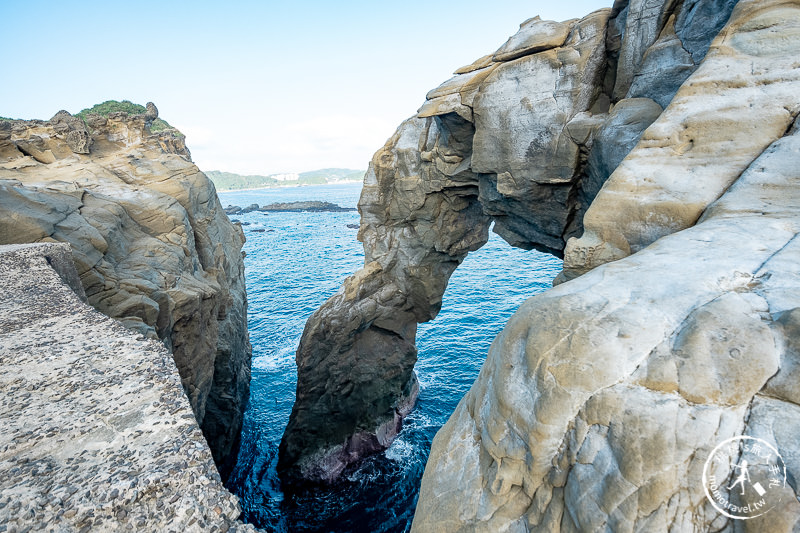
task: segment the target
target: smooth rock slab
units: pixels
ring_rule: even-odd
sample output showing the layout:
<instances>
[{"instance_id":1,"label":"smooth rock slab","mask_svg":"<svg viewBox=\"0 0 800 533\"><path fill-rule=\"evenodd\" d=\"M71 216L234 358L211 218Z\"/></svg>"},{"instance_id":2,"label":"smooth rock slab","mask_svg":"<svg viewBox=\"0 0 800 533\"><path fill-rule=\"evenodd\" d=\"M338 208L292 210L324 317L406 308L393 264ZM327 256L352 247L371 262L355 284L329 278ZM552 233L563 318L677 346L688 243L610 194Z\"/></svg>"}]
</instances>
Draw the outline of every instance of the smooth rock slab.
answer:
<instances>
[{"instance_id":1,"label":"smooth rock slab","mask_svg":"<svg viewBox=\"0 0 800 533\"><path fill-rule=\"evenodd\" d=\"M565 250L565 272L568 277L585 272L601 264L625 257L640 250L664 236L692 226L711 203L722 195L756 157L791 126L800 111L797 89L800 78L797 62L800 40L784 37L795 35L800 24L800 6L790 6L778 1L762 2L740 0L728 24L713 42L703 63L681 88L664 112L643 134L639 143L622 162L605 183L584 217L584 233L580 239L570 239Z\"/></svg>"}]
</instances>

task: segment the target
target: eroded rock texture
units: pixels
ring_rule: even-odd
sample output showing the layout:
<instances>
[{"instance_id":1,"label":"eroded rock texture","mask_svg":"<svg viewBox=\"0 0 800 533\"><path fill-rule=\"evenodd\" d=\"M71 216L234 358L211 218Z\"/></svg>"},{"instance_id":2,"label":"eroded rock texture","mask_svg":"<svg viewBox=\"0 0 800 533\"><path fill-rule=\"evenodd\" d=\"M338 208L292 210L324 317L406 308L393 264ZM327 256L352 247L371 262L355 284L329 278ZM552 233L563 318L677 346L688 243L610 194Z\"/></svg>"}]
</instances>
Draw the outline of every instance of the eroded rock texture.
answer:
<instances>
[{"instance_id":1,"label":"eroded rock texture","mask_svg":"<svg viewBox=\"0 0 800 533\"><path fill-rule=\"evenodd\" d=\"M240 513L239 500L225 489L183 390L173 358L161 343L137 334L85 304L69 245L64 243L0 245L0 376L0 418L4 423L0 436L0 523L5 531L198 531L253 532L254 527L235 522Z\"/></svg>"},{"instance_id":2,"label":"eroded rock texture","mask_svg":"<svg viewBox=\"0 0 800 533\"><path fill-rule=\"evenodd\" d=\"M241 229L228 222L211 183L192 162L182 136L166 131L151 135L148 124L158 115L155 106L149 103L147 113L133 116L118 112L105 117L90 115L86 123L62 110L50 121L0 121L0 243L70 242L83 288L91 306L152 338L160 338L172 352L189 400L224 476L235 463L243 413L249 395L250 349L246 327L246 301L241 250L244 239Z\"/></svg>"},{"instance_id":3,"label":"eroded rock texture","mask_svg":"<svg viewBox=\"0 0 800 533\"><path fill-rule=\"evenodd\" d=\"M798 31L794 25L796 6L769 7L763 3L741 4L739 16L720 34L699 70L681 88L669 106L643 135L637 148L621 163L594 202L584 218L585 231L581 238L570 241L564 258L567 277L639 251L662 236L692 226L710 203L738 178L751 162L771 143L785 133L800 109L797 92L800 77L796 57Z\"/></svg>"},{"instance_id":4,"label":"eroded rock texture","mask_svg":"<svg viewBox=\"0 0 800 533\"><path fill-rule=\"evenodd\" d=\"M297 399L281 448L281 466L290 476L320 481L334 479L348 463L389 443L414 396L415 324L435 318L449 277L468 252L484 244L489 225L512 245L562 255L568 240L582 235L584 216L601 188L706 57L710 43L727 22L735 0L617 1L614 6L575 20L557 22L529 19L500 49L456 71L456 75L428 93L426 102L373 157L359 206L363 217L359 236L365 245L366 267L347 280L341 290L310 318L297 353L298 377ZM572 260L574 244L568 250L569 267L561 278L566 280L586 270ZM706 68L708 75L724 81L726 64ZM769 84L775 75L765 74L761 80ZM775 114L783 101L774 102Z\"/></svg>"},{"instance_id":5,"label":"eroded rock texture","mask_svg":"<svg viewBox=\"0 0 800 533\"><path fill-rule=\"evenodd\" d=\"M690 56L704 59L609 178L586 213L584 234L567 245L563 280L583 274L525 302L494 342L478 379L434 441L424 476L412 532L470 531L796 531L800 526L798 435L800 431L796 329L800 291L797 269L800 259L800 135L797 130L800 6L796 2L739 0L728 23L705 54L693 54L689 37L681 37ZM714 509L703 492L702 469L714 446L738 434L759 437L779 450L786 463L789 482L769 495L773 510L750 520L731 520ZM679 4L640 64L663 50L662 37L672 41L682 18ZM729 487L733 478L721 483L724 496L737 505L748 503Z\"/></svg>"},{"instance_id":6,"label":"eroded rock texture","mask_svg":"<svg viewBox=\"0 0 800 533\"><path fill-rule=\"evenodd\" d=\"M402 418L413 406L419 389L412 369L416 360L415 336L417 323L432 319L441 308L441 299L449 276L470 251L478 248L487 241L488 220L478 203L478 178L461 164L470 144L470 124L454 115L441 121L419 118L408 120L373 160L366 177L360 205L363 221L359 236L365 241L365 267L345 281L344 287L308 320L299 348L297 398L281 447L281 467L309 481L331 481L345 466L364 455L387 447L399 430Z\"/></svg>"}]
</instances>

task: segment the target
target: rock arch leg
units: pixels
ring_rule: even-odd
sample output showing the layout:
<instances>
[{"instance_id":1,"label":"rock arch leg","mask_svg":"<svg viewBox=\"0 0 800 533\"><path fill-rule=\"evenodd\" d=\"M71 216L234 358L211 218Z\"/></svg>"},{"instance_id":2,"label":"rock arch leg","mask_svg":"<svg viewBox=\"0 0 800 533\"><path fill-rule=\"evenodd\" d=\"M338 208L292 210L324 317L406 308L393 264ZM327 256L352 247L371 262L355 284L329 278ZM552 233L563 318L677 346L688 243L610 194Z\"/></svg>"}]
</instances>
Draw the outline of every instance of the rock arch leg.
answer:
<instances>
[{"instance_id":1,"label":"rock arch leg","mask_svg":"<svg viewBox=\"0 0 800 533\"><path fill-rule=\"evenodd\" d=\"M469 168L474 130L471 123L452 113L443 116L409 119L374 157L367 174L359 206L363 218L359 238L365 243L365 267L346 280L342 288L311 316L303 333L297 355L298 374L297 395L289 423L281 443L279 468L291 479L325 482L335 479L346 466L365 455L387 447L400 429L402 418L413 408L419 388L413 370L416 359L415 337L417 324L437 316L449 277L470 251L476 250L487 241L490 220L479 203L479 178Z\"/></svg>"}]
</instances>

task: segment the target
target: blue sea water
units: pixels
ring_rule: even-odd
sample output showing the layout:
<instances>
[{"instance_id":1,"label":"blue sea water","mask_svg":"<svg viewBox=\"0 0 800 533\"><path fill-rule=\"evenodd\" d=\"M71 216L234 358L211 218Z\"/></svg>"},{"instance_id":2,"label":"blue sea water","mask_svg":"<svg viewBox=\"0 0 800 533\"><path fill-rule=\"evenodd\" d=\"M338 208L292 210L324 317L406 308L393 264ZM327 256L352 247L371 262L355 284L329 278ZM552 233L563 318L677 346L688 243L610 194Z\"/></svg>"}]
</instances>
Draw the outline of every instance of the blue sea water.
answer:
<instances>
[{"instance_id":1,"label":"blue sea water","mask_svg":"<svg viewBox=\"0 0 800 533\"><path fill-rule=\"evenodd\" d=\"M444 424L477 375L493 339L523 300L550 287L562 261L546 254L512 248L494 234L482 249L471 254L451 277L441 313L434 321L419 326L417 341L419 356L416 371L421 385L418 405L406 420L402 432L389 449L347 470L344 481L333 487L289 495L282 492L276 470L278 446L294 401L296 378L294 355L307 318L317 307L338 290L343 280L363 265L363 247L356 239L357 230L346 226L359 223L358 212L324 213L249 213L230 217L246 224L245 265L249 305L248 320L253 353L251 397L245 416L239 460L227 486L241 498L245 520L270 532L403 532L409 530L424 467L435 432ZM356 207L361 184L352 184L219 193L223 205L244 205L305 200L331 201L345 207Z\"/></svg>"}]
</instances>

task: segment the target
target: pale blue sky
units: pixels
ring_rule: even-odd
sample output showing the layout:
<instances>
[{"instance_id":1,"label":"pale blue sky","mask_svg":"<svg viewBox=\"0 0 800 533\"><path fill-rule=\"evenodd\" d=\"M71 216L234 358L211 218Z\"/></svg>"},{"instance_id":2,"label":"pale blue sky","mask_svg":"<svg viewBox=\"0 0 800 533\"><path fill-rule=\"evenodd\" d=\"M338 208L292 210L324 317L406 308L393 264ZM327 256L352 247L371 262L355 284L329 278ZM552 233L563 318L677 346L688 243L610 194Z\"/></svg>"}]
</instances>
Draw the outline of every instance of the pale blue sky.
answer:
<instances>
[{"instance_id":1,"label":"pale blue sky","mask_svg":"<svg viewBox=\"0 0 800 533\"><path fill-rule=\"evenodd\" d=\"M298 172L325 167L365 168L372 155L404 120L424 102L425 93L450 77L453 70L499 48L524 20L536 15L555 20L575 18L612 4L612 0L547 1L493 0L374 2L361 1L225 2L187 1L84 1L0 0L0 33L6 46L0 85L0 116L48 119L62 108L73 113L107 99L156 102L162 117L187 134L187 143L200 169L252 173Z\"/></svg>"}]
</instances>

